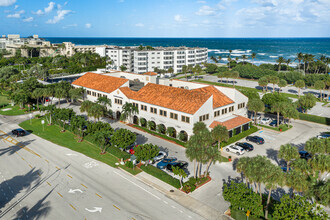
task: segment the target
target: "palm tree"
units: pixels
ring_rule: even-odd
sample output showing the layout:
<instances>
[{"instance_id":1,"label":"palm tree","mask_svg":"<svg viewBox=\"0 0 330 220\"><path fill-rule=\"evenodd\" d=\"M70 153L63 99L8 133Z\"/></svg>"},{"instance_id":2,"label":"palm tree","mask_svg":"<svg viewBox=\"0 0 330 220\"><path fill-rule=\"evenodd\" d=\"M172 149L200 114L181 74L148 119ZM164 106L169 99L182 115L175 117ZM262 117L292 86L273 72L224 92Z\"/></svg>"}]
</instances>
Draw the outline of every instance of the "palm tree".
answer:
<instances>
[{"instance_id":1,"label":"palm tree","mask_svg":"<svg viewBox=\"0 0 330 220\"><path fill-rule=\"evenodd\" d=\"M208 160L205 172L204 171L204 176L208 176L209 170L210 167L212 163L216 163L214 162L219 161L221 162L221 153L217 148L216 146L209 145L205 150L206 160ZM211 143L210 141L209 143Z\"/></svg>"},{"instance_id":2,"label":"palm tree","mask_svg":"<svg viewBox=\"0 0 330 220\"><path fill-rule=\"evenodd\" d=\"M103 106L99 104L93 103L93 104L89 110L88 112L90 115L91 116L95 118L93 119L97 119L99 122L99 118L104 117L106 113L106 108Z\"/></svg>"},{"instance_id":3,"label":"palm tree","mask_svg":"<svg viewBox=\"0 0 330 220\"><path fill-rule=\"evenodd\" d=\"M270 200L271 194L273 189L275 189L279 186L283 186L284 184L284 176L282 171L280 167L275 165L271 163L268 163L266 167L266 171L264 175L264 182L267 189L268 187L268 196L265 209L265 219L268 219L268 215Z\"/></svg>"},{"instance_id":4,"label":"palm tree","mask_svg":"<svg viewBox=\"0 0 330 220\"><path fill-rule=\"evenodd\" d=\"M273 94L275 90L275 84L278 84L279 80L279 77L273 75L271 76L270 76L269 80L270 78L269 82L273 84L273 92L272 90Z\"/></svg>"},{"instance_id":5,"label":"palm tree","mask_svg":"<svg viewBox=\"0 0 330 220\"><path fill-rule=\"evenodd\" d=\"M256 53L252 53L251 56L252 62L252 66L254 63L254 59L255 59L257 54Z\"/></svg>"},{"instance_id":6,"label":"palm tree","mask_svg":"<svg viewBox=\"0 0 330 220\"><path fill-rule=\"evenodd\" d=\"M187 71L188 67L185 65L183 65L182 68L182 73L184 73L186 78L186 80L188 80L187 77Z\"/></svg>"},{"instance_id":7,"label":"palm tree","mask_svg":"<svg viewBox=\"0 0 330 220\"><path fill-rule=\"evenodd\" d=\"M298 95L300 98L300 89L305 87L305 83L304 80L297 80L295 83L295 87L298 88L298 92L299 90Z\"/></svg>"},{"instance_id":8,"label":"palm tree","mask_svg":"<svg viewBox=\"0 0 330 220\"><path fill-rule=\"evenodd\" d=\"M255 114L254 113L255 119L255 123L256 125L257 114L258 112L263 111L264 111L265 107L264 103L259 99L251 99L253 100L249 100L247 106L249 110L254 112Z\"/></svg>"},{"instance_id":9,"label":"palm tree","mask_svg":"<svg viewBox=\"0 0 330 220\"><path fill-rule=\"evenodd\" d=\"M201 145L201 139L196 135L192 135L189 139L187 143L187 148L185 152L186 156L189 160L189 161L193 161L194 165L194 178L196 178L196 161L199 154L199 149Z\"/></svg>"},{"instance_id":10,"label":"palm tree","mask_svg":"<svg viewBox=\"0 0 330 220\"><path fill-rule=\"evenodd\" d=\"M247 57L246 55L242 55L241 57L243 61L243 66L245 63L245 59L246 61Z\"/></svg>"},{"instance_id":11,"label":"palm tree","mask_svg":"<svg viewBox=\"0 0 330 220\"><path fill-rule=\"evenodd\" d=\"M218 62L220 62L222 59L222 57L220 56L216 57L218 58Z\"/></svg>"},{"instance_id":12,"label":"palm tree","mask_svg":"<svg viewBox=\"0 0 330 220\"><path fill-rule=\"evenodd\" d=\"M296 60L298 60L298 70L300 70L300 63L303 59L303 55L301 52L297 54Z\"/></svg>"},{"instance_id":13,"label":"palm tree","mask_svg":"<svg viewBox=\"0 0 330 220\"><path fill-rule=\"evenodd\" d=\"M100 96L102 97L98 97L97 102L97 103L103 105L107 110L107 106L111 107L111 99L109 99L105 96Z\"/></svg>"},{"instance_id":14,"label":"palm tree","mask_svg":"<svg viewBox=\"0 0 330 220\"><path fill-rule=\"evenodd\" d=\"M83 102L82 102L80 107L80 111L82 112L86 112L87 113L87 117L89 117L88 111L89 113L91 108L94 104L94 103L88 100L87 100Z\"/></svg>"},{"instance_id":15,"label":"palm tree","mask_svg":"<svg viewBox=\"0 0 330 220\"><path fill-rule=\"evenodd\" d=\"M294 104L290 103L286 103L286 105L284 105L284 108L282 112L284 118L288 118L288 125L290 125L290 120L293 119L298 119L299 117L299 113L296 106Z\"/></svg>"},{"instance_id":16,"label":"palm tree","mask_svg":"<svg viewBox=\"0 0 330 220\"><path fill-rule=\"evenodd\" d=\"M286 61L287 67L287 71L289 68L289 66L292 61L291 59L287 59Z\"/></svg>"},{"instance_id":17,"label":"palm tree","mask_svg":"<svg viewBox=\"0 0 330 220\"><path fill-rule=\"evenodd\" d=\"M195 135L200 133L204 130L207 130L206 124L203 122L196 122L193 126L193 134L195 134Z\"/></svg>"},{"instance_id":18,"label":"palm tree","mask_svg":"<svg viewBox=\"0 0 330 220\"><path fill-rule=\"evenodd\" d=\"M227 59L228 63L228 67L230 70L230 63L232 60L230 56L229 55Z\"/></svg>"},{"instance_id":19,"label":"palm tree","mask_svg":"<svg viewBox=\"0 0 330 220\"><path fill-rule=\"evenodd\" d=\"M323 101L322 89L323 90L325 89L325 85L324 81L321 80L317 80L314 84L314 88L320 91L320 100Z\"/></svg>"},{"instance_id":20,"label":"palm tree","mask_svg":"<svg viewBox=\"0 0 330 220\"><path fill-rule=\"evenodd\" d=\"M138 107L135 106L131 103L126 102L123 106L122 109L122 115L121 113L122 120L126 120L128 118L129 122L132 117L132 115L140 113L139 112L139 111Z\"/></svg>"},{"instance_id":21,"label":"palm tree","mask_svg":"<svg viewBox=\"0 0 330 220\"><path fill-rule=\"evenodd\" d=\"M179 167L172 166L172 170L174 175L178 175L180 178L181 176L180 181L180 187L181 185L180 190L181 190L183 186L183 178L186 178L187 176L186 172L182 169Z\"/></svg>"},{"instance_id":22,"label":"palm tree","mask_svg":"<svg viewBox=\"0 0 330 220\"><path fill-rule=\"evenodd\" d=\"M65 98L66 96L66 91L62 88L59 87L55 89L55 97L58 98L58 106L60 109L60 104L61 98Z\"/></svg>"},{"instance_id":23,"label":"palm tree","mask_svg":"<svg viewBox=\"0 0 330 220\"><path fill-rule=\"evenodd\" d=\"M278 85L279 88L278 93L280 93L281 88L288 86L287 85L287 81L283 79L280 79L277 85Z\"/></svg>"},{"instance_id":24,"label":"palm tree","mask_svg":"<svg viewBox=\"0 0 330 220\"><path fill-rule=\"evenodd\" d=\"M209 58L216 63L218 63L218 61L216 57L212 56Z\"/></svg>"},{"instance_id":25,"label":"palm tree","mask_svg":"<svg viewBox=\"0 0 330 220\"><path fill-rule=\"evenodd\" d=\"M290 144L284 144L286 145L281 145L280 148L278 155L278 157L284 159L286 161L287 165L287 172L289 172L289 169L290 163L292 160L300 158L300 156L297 148L293 146Z\"/></svg>"},{"instance_id":26,"label":"palm tree","mask_svg":"<svg viewBox=\"0 0 330 220\"><path fill-rule=\"evenodd\" d=\"M218 150L220 150L221 142L226 141L228 141L229 137L229 133L226 127L225 126L217 125L217 126L213 128L211 132L213 140L218 142Z\"/></svg>"},{"instance_id":27,"label":"palm tree","mask_svg":"<svg viewBox=\"0 0 330 220\"><path fill-rule=\"evenodd\" d=\"M283 112L284 109L287 104L286 102L276 102L272 104L271 108L271 112L276 112L277 114L277 128L279 125L279 116L281 112Z\"/></svg>"},{"instance_id":28,"label":"palm tree","mask_svg":"<svg viewBox=\"0 0 330 220\"><path fill-rule=\"evenodd\" d=\"M314 173L319 172L318 177L318 179L321 179L323 173L325 172L329 172L330 170L330 159L328 155L322 154L317 154L316 156L315 154L309 162L310 166L311 166Z\"/></svg>"},{"instance_id":29,"label":"palm tree","mask_svg":"<svg viewBox=\"0 0 330 220\"><path fill-rule=\"evenodd\" d=\"M304 72L306 75L306 64L308 61L308 54L303 54L302 59L302 60L304 64Z\"/></svg>"},{"instance_id":30,"label":"palm tree","mask_svg":"<svg viewBox=\"0 0 330 220\"><path fill-rule=\"evenodd\" d=\"M314 62L314 55L310 54L306 54L307 58L306 56L307 66L307 67L306 71L308 71L310 66L310 63Z\"/></svg>"},{"instance_id":31,"label":"palm tree","mask_svg":"<svg viewBox=\"0 0 330 220\"><path fill-rule=\"evenodd\" d=\"M237 79L239 76L239 72L237 71L231 71L231 74L230 74L233 79L236 79L234 80L233 81L233 86L235 89L235 83Z\"/></svg>"},{"instance_id":32,"label":"palm tree","mask_svg":"<svg viewBox=\"0 0 330 220\"><path fill-rule=\"evenodd\" d=\"M243 158L239 158L239 159L236 166L236 169L239 173L240 171L242 175L244 175L245 180L247 187L249 182L247 175L246 174L246 173L248 169L248 167L251 163L251 158L249 157L241 157Z\"/></svg>"},{"instance_id":33,"label":"palm tree","mask_svg":"<svg viewBox=\"0 0 330 220\"><path fill-rule=\"evenodd\" d=\"M37 108L39 111L39 100L42 96L42 94L43 96L42 91L43 93L42 88L36 88L32 93L31 95L33 96L31 97L37 100Z\"/></svg>"},{"instance_id":34,"label":"palm tree","mask_svg":"<svg viewBox=\"0 0 330 220\"><path fill-rule=\"evenodd\" d=\"M280 56L276 61L278 64L278 73L281 69L281 64L285 62L285 61L284 57Z\"/></svg>"},{"instance_id":35,"label":"palm tree","mask_svg":"<svg viewBox=\"0 0 330 220\"><path fill-rule=\"evenodd\" d=\"M310 139L305 143L305 150L312 154L312 155L316 155L314 154L319 153L323 151L323 149L322 149L324 145L323 144L321 140L315 137Z\"/></svg>"},{"instance_id":36,"label":"palm tree","mask_svg":"<svg viewBox=\"0 0 330 220\"><path fill-rule=\"evenodd\" d=\"M261 77L258 81L258 85L262 87L263 93L264 91L264 87L267 87L268 83L268 79L265 77Z\"/></svg>"},{"instance_id":37,"label":"palm tree","mask_svg":"<svg viewBox=\"0 0 330 220\"><path fill-rule=\"evenodd\" d=\"M307 180L307 178L305 174L300 172L296 170L292 170L286 174L286 184L294 190L292 191L301 192L306 191L308 188L310 183Z\"/></svg>"}]
</instances>

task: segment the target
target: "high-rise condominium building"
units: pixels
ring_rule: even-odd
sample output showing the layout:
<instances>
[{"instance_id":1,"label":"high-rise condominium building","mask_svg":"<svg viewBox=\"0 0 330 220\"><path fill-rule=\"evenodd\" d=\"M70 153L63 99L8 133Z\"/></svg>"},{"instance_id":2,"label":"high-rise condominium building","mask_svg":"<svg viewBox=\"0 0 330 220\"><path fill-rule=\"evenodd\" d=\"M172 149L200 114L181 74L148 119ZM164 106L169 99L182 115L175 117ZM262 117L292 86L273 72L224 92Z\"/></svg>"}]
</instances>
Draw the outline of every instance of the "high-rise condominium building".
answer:
<instances>
[{"instance_id":1,"label":"high-rise condominium building","mask_svg":"<svg viewBox=\"0 0 330 220\"><path fill-rule=\"evenodd\" d=\"M194 47L196 48L184 47L145 47L142 49L139 47L128 47L110 46L105 47L98 47L95 52L103 56L107 56L111 64L108 64L107 68L109 69L120 70L120 66L125 66L127 72L142 73L154 71L155 68L167 70L173 68L174 73L181 72L184 65L190 65L194 66L197 64L201 64L207 61L208 56L208 52L207 48L202 48Z\"/></svg>"}]
</instances>

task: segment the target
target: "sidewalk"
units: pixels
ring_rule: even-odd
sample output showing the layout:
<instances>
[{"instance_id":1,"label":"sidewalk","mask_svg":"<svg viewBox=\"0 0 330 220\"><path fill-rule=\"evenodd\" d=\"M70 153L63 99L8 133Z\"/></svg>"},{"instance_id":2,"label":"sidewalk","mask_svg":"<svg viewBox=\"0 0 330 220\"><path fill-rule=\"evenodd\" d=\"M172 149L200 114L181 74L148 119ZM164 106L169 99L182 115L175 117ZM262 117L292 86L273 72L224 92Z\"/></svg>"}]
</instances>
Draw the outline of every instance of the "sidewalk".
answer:
<instances>
[{"instance_id":1,"label":"sidewalk","mask_svg":"<svg viewBox=\"0 0 330 220\"><path fill-rule=\"evenodd\" d=\"M227 216L220 212L214 209L199 201L187 194L179 190L148 174L144 172L142 172L134 176L142 182L159 191L171 199L174 200L186 208L189 209L194 212L207 219L214 220L223 220L232 219L231 217Z\"/></svg>"}]
</instances>

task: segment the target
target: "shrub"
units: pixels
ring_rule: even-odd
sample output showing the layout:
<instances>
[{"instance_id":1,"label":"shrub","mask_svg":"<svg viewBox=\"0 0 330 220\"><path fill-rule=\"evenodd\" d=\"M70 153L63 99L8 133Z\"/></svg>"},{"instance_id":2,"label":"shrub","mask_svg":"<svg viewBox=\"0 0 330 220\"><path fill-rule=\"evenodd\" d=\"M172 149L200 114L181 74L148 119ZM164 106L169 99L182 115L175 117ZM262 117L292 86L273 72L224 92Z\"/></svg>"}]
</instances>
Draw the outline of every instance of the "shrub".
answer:
<instances>
[{"instance_id":1,"label":"shrub","mask_svg":"<svg viewBox=\"0 0 330 220\"><path fill-rule=\"evenodd\" d=\"M149 129L151 130L155 130L156 129L156 125L155 122L151 121L148 121L147 124Z\"/></svg>"},{"instance_id":2,"label":"shrub","mask_svg":"<svg viewBox=\"0 0 330 220\"><path fill-rule=\"evenodd\" d=\"M169 127L168 126L167 131L168 136L173 137L175 137L176 134L174 133L176 132L174 128L173 127Z\"/></svg>"},{"instance_id":3,"label":"shrub","mask_svg":"<svg viewBox=\"0 0 330 220\"><path fill-rule=\"evenodd\" d=\"M224 147L237 141L259 130L257 129L259 128L252 126L251 126L249 130L244 131L239 134L234 136L235 137L228 138L230 139L226 142L221 142L221 146Z\"/></svg>"},{"instance_id":4,"label":"shrub","mask_svg":"<svg viewBox=\"0 0 330 220\"><path fill-rule=\"evenodd\" d=\"M183 141L187 141L187 136L184 132L180 132L178 136L179 140Z\"/></svg>"},{"instance_id":5,"label":"shrub","mask_svg":"<svg viewBox=\"0 0 330 220\"><path fill-rule=\"evenodd\" d=\"M123 158L121 159L125 160L129 159L131 155L130 154L115 147L111 146L112 147L107 148L107 152L108 152L113 155L120 159Z\"/></svg>"},{"instance_id":6,"label":"shrub","mask_svg":"<svg viewBox=\"0 0 330 220\"><path fill-rule=\"evenodd\" d=\"M42 116L40 114L36 114L35 116L36 118L40 118Z\"/></svg>"},{"instance_id":7,"label":"shrub","mask_svg":"<svg viewBox=\"0 0 330 220\"><path fill-rule=\"evenodd\" d=\"M153 166L149 165L145 166L141 166L141 169L145 172L163 181L164 182L169 184L178 189L180 188L180 181L178 179L174 178L165 172Z\"/></svg>"},{"instance_id":8,"label":"shrub","mask_svg":"<svg viewBox=\"0 0 330 220\"><path fill-rule=\"evenodd\" d=\"M147 161L153 158L159 154L159 147L157 145L149 144L144 144L142 145L138 145L140 146L133 148L135 149L135 153L134 154L137 158L138 161Z\"/></svg>"},{"instance_id":9,"label":"shrub","mask_svg":"<svg viewBox=\"0 0 330 220\"><path fill-rule=\"evenodd\" d=\"M182 190L187 193L192 192L196 189L196 186L190 182L189 181L185 183L184 184Z\"/></svg>"},{"instance_id":10,"label":"shrub","mask_svg":"<svg viewBox=\"0 0 330 220\"><path fill-rule=\"evenodd\" d=\"M132 132L130 130L124 129L119 129L111 136L111 140L110 140L113 145L119 148L124 148L132 144L136 141L136 135Z\"/></svg>"},{"instance_id":11,"label":"shrub","mask_svg":"<svg viewBox=\"0 0 330 220\"><path fill-rule=\"evenodd\" d=\"M163 124L159 124L158 126L157 124L157 132L164 134L165 134L166 130L165 126Z\"/></svg>"},{"instance_id":12,"label":"shrub","mask_svg":"<svg viewBox=\"0 0 330 220\"><path fill-rule=\"evenodd\" d=\"M146 127L147 123L146 119L144 118L140 118L140 124L142 127Z\"/></svg>"},{"instance_id":13,"label":"shrub","mask_svg":"<svg viewBox=\"0 0 330 220\"><path fill-rule=\"evenodd\" d=\"M132 161L127 161L125 164L125 166L129 168L133 168L134 166Z\"/></svg>"},{"instance_id":14,"label":"shrub","mask_svg":"<svg viewBox=\"0 0 330 220\"><path fill-rule=\"evenodd\" d=\"M300 113L299 114L299 119L313 122L327 125L330 125L330 118L324 117L313 115L306 114Z\"/></svg>"}]
</instances>

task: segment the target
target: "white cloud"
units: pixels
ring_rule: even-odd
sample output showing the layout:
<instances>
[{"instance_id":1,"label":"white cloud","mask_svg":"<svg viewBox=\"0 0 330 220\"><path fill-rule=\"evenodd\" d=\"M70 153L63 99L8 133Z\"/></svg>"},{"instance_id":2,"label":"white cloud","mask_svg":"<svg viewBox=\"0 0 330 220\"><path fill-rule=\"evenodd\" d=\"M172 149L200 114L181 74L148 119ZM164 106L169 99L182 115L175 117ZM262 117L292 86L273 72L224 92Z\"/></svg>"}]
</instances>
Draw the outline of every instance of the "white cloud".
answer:
<instances>
[{"instance_id":1,"label":"white cloud","mask_svg":"<svg viewBox=\"0 0 330 220\"><path fill-rule=\"evenodd\" d=\"M144 24L142 23L138 23L134 25L137 27L144 27Z\"/></svg>"},{"instance_id":2,"label":"white cloud","mask_svg":"<svg viewBox=\"0 0 330 220\"><path fill-rule=\"evenodd\" d=\"M47 7L44 8L44 10L39 9L37 12L33 12L34 14L41 15L50 13L52 10L53 12L53 10L55 6L55 2L49 2Z\"/></svg>"},{"instance_id":3,"label":"white cloud","mask_svg":"<svg viewBox=\"0 0 330 220\"><path fill-rule=\"evenodd\" d=\"M64 17L68 14L72 12L71 10L58 10L57 13L57 15L52 18L54 19L48 19L50 20L46 21L46 23L51 24L55 24L64 19Z\"/></svg>"},{"instance_id":4,"label":"white cloud","mask_svg":"<svg viewBox=\"0 0 330 220\"><path fill-rule=\"evenodd\" d=\"M9 6L14 4L15 2L16 4L16 0L0 0L0 6Z\"/></svg>"},{"instance_id":5,"label":"white cloud","mask_svg":"<svg viewBox=\"0 0 330 220\"><path fill-rule=\"evenodd\" d=\"M217 10L215 8L211 8L210 6L205 5L201 7L196 13L198 15L204 16L205 15L215 15Z\"/></svg>"},{"instance_id":6,"label":"white cloud","mask_svg":"<svg viewBox=\"0 0 330 220\"><path fill-rule=\"evenodd\" d=\"M19 6L20 5L15 5L14 10L16 10Z\"/></svg>"},{"instance_id":7,"label":"white cloud","mask_svg":"<svg viewBox=\"0 0 330 220\"><path fill-rule=\"evenodd\" d=\"M86 22L85 27L89 29L90 28L93 26L89 23L87 23Z\"/></svg>"},{"instance_id":8,"label":"white cloud","mask_svg":"<svg viewBox=\"0 0 330 220\"><path fill-rule=\"evenodd\" d=\"M182 15L178 14L174 16L174 20L177 22L184 22L186 20Z\"/></svg>"},{"instance_id":9,"label":"white cloud","mask_svg":"<svg viewBox=\"0 0 330 220\"><path fill-rule=\"evenodd\" d=\"M202 4L206 4L206 1L197 1L197 3Z\"/></svg>"},{"instance_id":10,"label":"white cloud","mask_svg":"<svg viewBox=\"0 0 330 220\"><path fill-rule=\"evenodd\" d=\"M15 14L10 14L5 17L9 18L20 18L21 14L24 14L26 12L23 10L19 11L14 13Z\"/></svg>"},{"instance_id":11,"label":"white cloud","mask_svg":"<svg viewBox=\"0 0 330 220\"><path fill-rule=\"evenodd\" d=\"M33 17L29 17L24 19L23 18L23 22L30 22L34 20L34 18Z\"/></svg>"}]
</instances>

